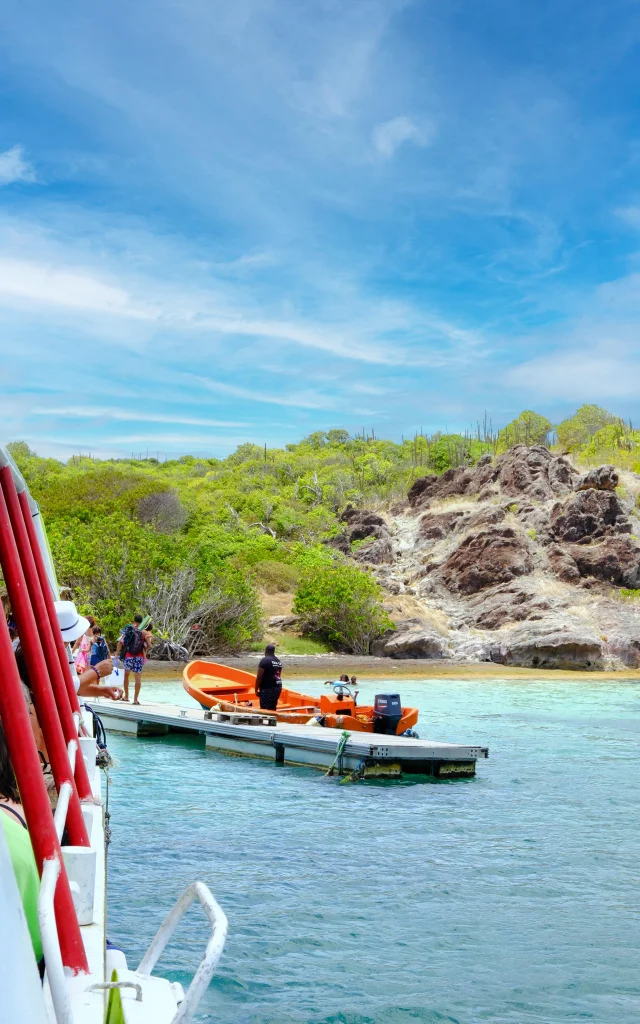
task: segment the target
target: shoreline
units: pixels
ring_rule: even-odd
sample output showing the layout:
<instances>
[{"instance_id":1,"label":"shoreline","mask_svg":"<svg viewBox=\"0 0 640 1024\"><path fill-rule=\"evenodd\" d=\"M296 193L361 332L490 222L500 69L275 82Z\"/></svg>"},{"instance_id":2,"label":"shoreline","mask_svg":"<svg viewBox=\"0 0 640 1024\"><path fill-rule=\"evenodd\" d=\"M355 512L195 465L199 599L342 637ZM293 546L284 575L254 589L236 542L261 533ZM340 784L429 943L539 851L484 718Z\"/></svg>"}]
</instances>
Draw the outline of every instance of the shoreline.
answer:
<instances>
[{"instance_id":1,"label":"shoreline","mask_svg":"<svg viewBox=\"0 0 640 1024\"><path fill-rule=\"evenodd\" d=\"M396 659L368 656L324 655L282 655L284 677L291 679L336 679L344 673L363 679L399 678L410 679L481 679L485 678L526 679L564 679L576 681L586 678L597 680L640 680L640 669L606 670L535 669L506 666L491 662L471 663L453 663L449 660L423 659ZM184 663L148 660L145 672L159 679L181 679ZM225 665L255 673L261 653L221 658ZM214 659L201 659L208 662Z\"/></svg>"}]
</instances>

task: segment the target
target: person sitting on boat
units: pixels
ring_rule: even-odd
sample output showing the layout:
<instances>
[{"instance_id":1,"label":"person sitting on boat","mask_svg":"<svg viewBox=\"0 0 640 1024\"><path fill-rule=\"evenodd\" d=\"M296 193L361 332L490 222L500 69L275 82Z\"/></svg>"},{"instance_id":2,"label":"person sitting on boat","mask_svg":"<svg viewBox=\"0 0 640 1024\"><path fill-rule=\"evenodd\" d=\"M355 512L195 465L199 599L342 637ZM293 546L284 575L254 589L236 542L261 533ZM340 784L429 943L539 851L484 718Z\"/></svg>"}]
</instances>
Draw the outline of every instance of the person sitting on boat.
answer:
<instances>
[{"instance_id":1,"label":"person sitting on boat","mask_svg":"<svg viewBox=\"0 0 640 1024\"><path fill-rule=\"evenodd\" d=\"M255 692L259 697L261 710L276 710L278 702L282 689L281 675L282 669L282 664L275 654L275 646L272 642L265 646L265 654L259 663L255 685Z\"/></svg>"},{"instance_id":2,"label":"person sitting on boat","mask_svg":"<svg viewBox=\"0 0 640 1024\"><path fill-rule=\"evenodd\" d=\"M41 967L43 954L38 918L38 900L40 881L26 822L2 724L0 722L0 818L5 835L36 959Z\"/></svg>"},{"instance_id":3,"label":"person sitting on boat","mask_svg":"<svg viewBox=\"0 0 640 1024\"><path fill-rule=\"evenodd\" d=\"M105 685L100 684L101 679L110 676L113 670L113 666L110 657L88 667L80 673L77 672L72 654L69 663L73 680L78 696L87 697L104 697L116 700L120 700L123 688L109 684ZM90 625L88 619L79 615L74 603L70 601L56 601L55 606L57 618L65 645L72 644L85 634ZM21 678L28 684L28 680L21 674Z\"/></svg>"}]
</instances>

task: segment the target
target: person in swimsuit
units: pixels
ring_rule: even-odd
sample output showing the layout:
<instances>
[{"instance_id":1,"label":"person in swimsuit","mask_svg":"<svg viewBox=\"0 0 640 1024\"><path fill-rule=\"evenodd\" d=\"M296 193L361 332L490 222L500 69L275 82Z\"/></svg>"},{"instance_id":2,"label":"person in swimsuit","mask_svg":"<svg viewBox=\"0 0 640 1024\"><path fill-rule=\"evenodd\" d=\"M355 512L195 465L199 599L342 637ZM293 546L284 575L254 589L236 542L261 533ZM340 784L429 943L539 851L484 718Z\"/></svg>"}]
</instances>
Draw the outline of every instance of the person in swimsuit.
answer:
<instances>
[{"instance_id":1,"label":"person in swimsuit","mask_svg":"<svg viewBox=\"0 0 640 1024\"><path fill-rule=\"evenodd\" d=\"M265 647L265 655L261 660L258 667L255 686L255 692L259 697L261 709L270 710L276 710L278 702L282 689L281 675L282 669L282 664L275 654L275 645L271 643Z\"/></svg>"},{"instance_id":2,"label":"person in swimsuit","mask_svg":"<svg viewBox=\"0 0 640 1024\"><path fill-rule=\"evenodd\" d=\"M129 702L129 683L130 673L133 672L135 683L133 704L140 704L139 697L141 686L142 674L146 660L146 652L152 639L151 634L145 637L145 632L142 628L143 616L136 613L132 622L123 629L117 644L115 656L117 662L122 651L124 666L124 692L123 701ZM130 626L133 630L135 650L125 650L125 637Z\"/></svg>"}]
</instances>

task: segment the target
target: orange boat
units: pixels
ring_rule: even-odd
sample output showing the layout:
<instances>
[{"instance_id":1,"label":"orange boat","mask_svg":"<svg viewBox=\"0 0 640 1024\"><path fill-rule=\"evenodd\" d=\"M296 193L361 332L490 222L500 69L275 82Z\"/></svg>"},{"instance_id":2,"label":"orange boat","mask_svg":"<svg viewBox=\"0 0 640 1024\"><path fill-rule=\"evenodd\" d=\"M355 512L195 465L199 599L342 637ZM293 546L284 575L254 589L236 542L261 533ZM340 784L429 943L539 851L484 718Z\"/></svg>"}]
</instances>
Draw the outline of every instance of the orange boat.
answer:
<instances>
[{"instance_id":1,"label":"orange boat","mask_svg":"<svg viewBox=\"0 0 640 1024\"><path fill-rule=\"evenodd\" d=\"M357 705L357 695L345 684L335 683L331 692L313 698L283 686L277 711L267 713L282 722L304 725L312 718L317 718L327 727L358 731L387 733L389 719L372 705ZM194 661L187 664L183 672L183 687L205 709L216 707L223 711L245 712L249 710L260 711L259 698L255 691L255 676L249 672L206 661ZM395 734L400 735L417 724L418 710L414 708L403 708L395 726Z\"/></svg>"}]
</instances>

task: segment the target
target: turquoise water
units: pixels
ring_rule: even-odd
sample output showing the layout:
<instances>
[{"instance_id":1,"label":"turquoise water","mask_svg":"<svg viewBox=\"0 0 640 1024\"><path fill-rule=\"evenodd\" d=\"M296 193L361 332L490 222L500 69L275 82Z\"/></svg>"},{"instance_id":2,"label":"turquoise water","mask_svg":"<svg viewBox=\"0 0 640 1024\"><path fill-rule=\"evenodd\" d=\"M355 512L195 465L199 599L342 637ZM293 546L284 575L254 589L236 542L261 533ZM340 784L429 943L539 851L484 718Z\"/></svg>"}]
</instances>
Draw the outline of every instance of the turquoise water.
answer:
<instances>
[{"instance_id":1,"label":"turquoise water","mask_svg":"<svg viewBox=\"0 0 640 1024\"><path fill-rule=\"evenodd\" d=\"M442 1022L637 1024L640 1018L639 913L640 683L573 680L444 680L362 685L362 697L384 689L399 689L406 703L420 706L420 736L490 746L490 760L479 762L477 779L438 783L371 783L343 786L311 769L284 767L207 752L192 738L138 739L111 736L110 747L119 760L111 793L113 841L109 858L110 936L123 945L134 967L169 906L187 883L198 877L209 885L230 918L230 934L221 964L196 1019L224 1024L251 1022L327 1022L397 1024ZM194 910L157 969L186 986L205 946L206 932ZM147 685L142 698L190 701L177 684ZM300 689L318 693L318 684L300 684Z\"/></svg>"}]
</instances>

